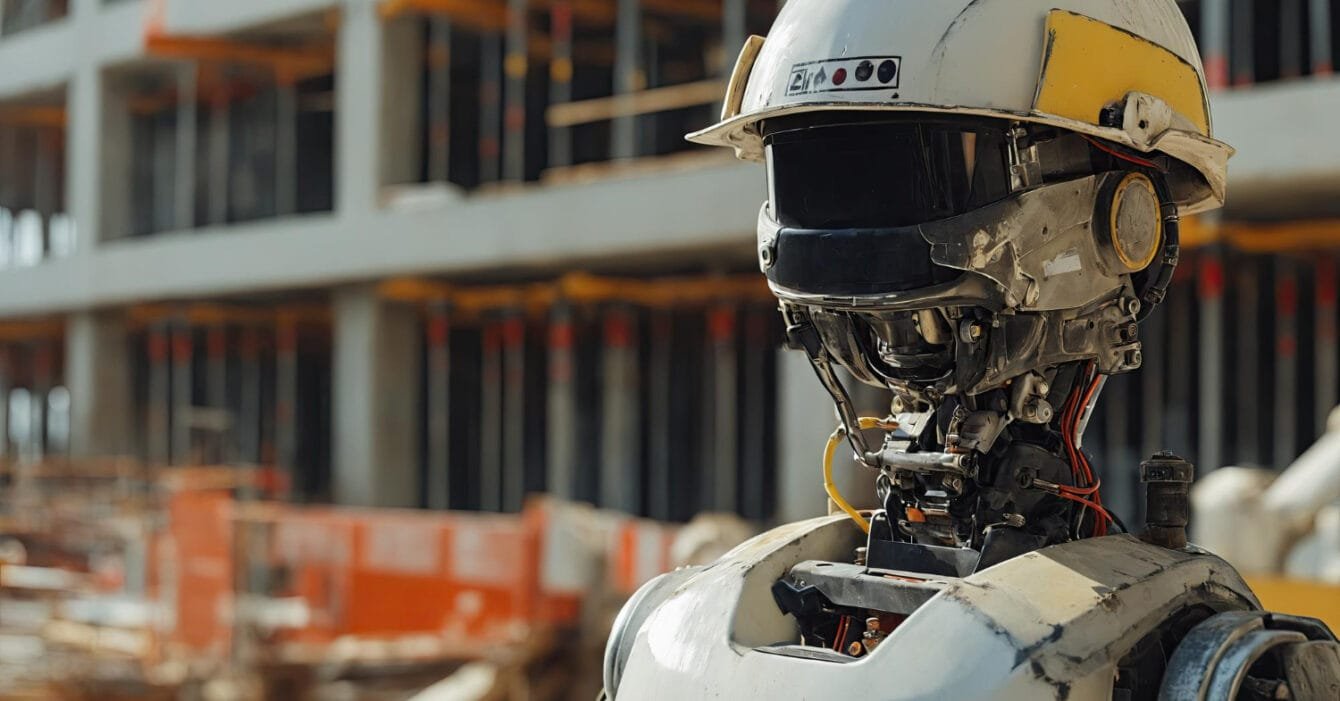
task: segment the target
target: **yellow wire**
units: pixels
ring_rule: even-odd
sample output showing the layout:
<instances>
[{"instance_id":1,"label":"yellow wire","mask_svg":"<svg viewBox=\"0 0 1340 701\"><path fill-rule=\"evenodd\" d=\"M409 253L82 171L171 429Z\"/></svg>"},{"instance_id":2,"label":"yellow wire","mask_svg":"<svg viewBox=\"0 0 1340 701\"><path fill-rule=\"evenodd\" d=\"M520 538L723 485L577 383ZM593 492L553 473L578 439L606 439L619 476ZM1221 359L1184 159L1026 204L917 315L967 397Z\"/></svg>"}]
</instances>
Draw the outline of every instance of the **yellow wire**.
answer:
<instances>
[{"instance_id":1,"label":"yellow wire","mask_svg":"<svg viewBox=\"0 0 1340 701\"><path fill-rule=\"evenodd\" d=\"M828 440L823 457L823 470L825 490L830 499L858 525L867 535L871 528L869 521L843 497L833 480L833 463L838 447L842 442L846 435L845 427L839 426L832 434ZM864 430L878 428L886 430L896 430L897 426L885 420L865 417L859 419L859 429Z\"/></svg>"}]
</instances>

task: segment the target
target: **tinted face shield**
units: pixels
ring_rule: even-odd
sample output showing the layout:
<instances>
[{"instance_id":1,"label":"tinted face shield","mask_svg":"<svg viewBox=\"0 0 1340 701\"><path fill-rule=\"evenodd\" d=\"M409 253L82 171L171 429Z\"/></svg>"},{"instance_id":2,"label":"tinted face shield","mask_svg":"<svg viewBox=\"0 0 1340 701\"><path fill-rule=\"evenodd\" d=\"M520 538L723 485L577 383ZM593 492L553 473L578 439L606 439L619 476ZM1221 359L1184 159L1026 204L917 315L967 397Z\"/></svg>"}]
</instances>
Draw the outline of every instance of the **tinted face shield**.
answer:
<instances>
[{"instance_id":1,"label":"tinted face shield","mask_svg":"<svg viewBox=\"0 0 1340 701\"><path fill-rule=\"evenodd\" d=\"M1010 196L1004 128L978 122L876 122L812 125L794 119L766 126L766 143L771 201L760 222L760 257L773 287L802 296L849 297L879 296L949 286L961 277L960 271L933 263L930 246L918 225L953 218Z\"/></svg>"}]
</instances>

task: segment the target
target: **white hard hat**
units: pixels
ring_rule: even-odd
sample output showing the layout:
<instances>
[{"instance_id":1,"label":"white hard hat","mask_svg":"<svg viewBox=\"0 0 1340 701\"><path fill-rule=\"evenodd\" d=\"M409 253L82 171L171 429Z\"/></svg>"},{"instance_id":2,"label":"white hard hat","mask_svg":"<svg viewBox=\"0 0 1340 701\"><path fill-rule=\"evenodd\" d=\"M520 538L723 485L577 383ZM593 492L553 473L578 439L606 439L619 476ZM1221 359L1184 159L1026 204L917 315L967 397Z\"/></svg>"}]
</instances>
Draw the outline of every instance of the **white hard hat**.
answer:
<instances>
[{"instance_id":1,"label":"white hard hat","mask_svg":"<svg viewBox=\"0 0 1340 701\"><path fill-rule=\"evenodd\" d=\"M764 148L761 121L808 112L852 111L958 114L1048 125L1111 142L1142 153L1159 152L1187 166L1169 176L1168 185L1182 214L1221 207L1225 194L1227 163L1234 149L1214 139L1203 67L1189 27L1174 0L789 0L777 19L768 38L751 37L735 68L720 123L688 137L697 143L733 147L742 159L763 160Z\"/></svg>"}]
</instances>

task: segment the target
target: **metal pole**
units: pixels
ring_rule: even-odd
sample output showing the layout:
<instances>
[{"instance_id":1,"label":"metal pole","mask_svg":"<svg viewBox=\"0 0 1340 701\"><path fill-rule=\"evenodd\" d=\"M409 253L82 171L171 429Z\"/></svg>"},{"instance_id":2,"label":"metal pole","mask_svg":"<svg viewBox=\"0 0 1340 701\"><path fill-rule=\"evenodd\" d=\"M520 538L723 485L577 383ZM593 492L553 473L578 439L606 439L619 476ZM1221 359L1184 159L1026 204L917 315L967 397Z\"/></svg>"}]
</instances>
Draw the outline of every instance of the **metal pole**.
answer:
<instances>
[{"instance_id":1,"label":"metal pole","mask_svg":"<svg viewBox=\"0 0 1340 701\"><path fill-rule=\"evenodd\" d=\"M227 327L221 324L215 324L208 329L206 337L206 404L211 408L226 413L228 408L227 391L228 376L227 369ZM231 444L236 435L233 427L229 426L223 434L216 436L218 455L214 458L220 463L230 462L236 452Z\"/></svg>"},{"instance_id":2,"label":"metal pole","mask_svg":"<svg viewBox=\"0 0 1340 701\"><path fill-rule=\"evenodd\" d=\"M148 435L146 443L148 460L157 466L171 463L171 388L170 343L171 325L167 322L157 322L148 330L147 349L149 364L149 375L147 423Z\"/></svg>"},{"instance_id":3,"label":"metal pole","mask_svg":"<svg viewBox=\"0 0 1340 701\"><path fill-rule=\"evenodd\" d=\"M1297 408L1298 376L1298 282L1293 263L1286 258L1280 257L1275 261L1276 279L1276 372L1274 380L1275 399L1274 414L1274 445L1273 468L1283 469L1297 457L1297 437L1298 431Z\"/></svg>"},{"instance_id":4,"label":"metal pole","mask_svg":"<svg viewBox=\"0 0 1340 701\"><path fill-rule=\"evenodd\" d=\"M1193 376L1190 369L1195 361L1194 340L1186 330L1193 328L1193 303L1196 293L1185 285L1180 285L1172 290L1169 301L1169 318L1167 339L1169 348L1168 399L1164 434L1168 445L1164 446L1181 455L1191 454L1193 446L1190 439L1193 428L1190 421L1193 400L1192 393Z\"/></svg>"},{"instance_id":5,"label":"metal pole","mask_svg":"<svg viewBox=\"0 0 1340 701\"><path fill-rule=\"evenodd\" d=\"M619 96L643 90L646 81L642 61L642 17L640 0L617 0L617 17L615 35L614 93ZM611 148L611 160L631 159L637 157L638 125L636 116L625 116L614 119Z\"/></svg>"},{"instance_id":6,"label":"metal pole","mask_svg":"<svg viewBox=\"0 0 1340 701\"><path fill-rule=\"evenodd\" d=\"M1200 302L1200 379L1198 450L1197 456L1202 474L1222 467L1223 422L1224 334L1224 271L1219 252L1207 249L1199 256L1198 287Z\"/></svg>"},{"instance_id":7,"label":"metal pole","mask_svg":"<svg viewBox=\"0 0 1340 701\"><path fill-rule=\"evenodd\" d=\"M547 484L549 493L561 499L576 498L577 428L578 398L576 392L576 364L574 322L574 311L569 304L561 302L553 307L550 315L547 400L547 457L548 469Z\"/></svg>"},{"instance_id":8,"label":"metal pole","mask_svg":"<svg viewBox=\"0 0 1340 701\"><path fill-rule=\"evenodd\" d=\"M1263 272L1253 257L1244 257L1233 265L1236 273L1234 289L1239 301L1236 306L1237 332L1237 378L1236 389L1238 396L1235 406L1235 432L1237 443L1236 461L1241 465L1257 465L1264 461L1261 442L1263 428L1260 419L1261 398L1260 383L1262 368L1260 353L1261 341L1259 303L1261 296L1260 278Z\"/></svg>"},{"instance_id":9,"label":"metal pole","mask_svg":"<svg viewBox=\"0 0 1340 701\"><path fill-rule=\"evenodd\" d=\"M52 344L44 340L35 343L33 354L33 379L31 395L31 437L34 461L39 463L47 454L47 400L53 385L53 376L54 362Z\"/></svg>"},{"instance_id":10,"label":"metal pole","mask_svg":"<svg viewBox=\"0 0 1340 701\"><path fill-rule=\"evenodd\" d=\"M261 392L262 377L260 363L261 340L259 330L249 327L241 330L240 351L241 397L238 424L238 441L241 459L251 464L259 465L262 461L261 448Z\"/></svg>"},{"instance_id":11,"label":"metal pole","mask_svg":"<svg viewBox=\"0 0 1340 701\"><path fill-rule=\"evenodd\" d=\"M1279 0L1280 22L1279 38L1280 74L1282 78L1298 78L1302 73L1300 45L1303 41L1301 0Z\"/></svg>"},{"instance_id":12,"label":"metal pole","mask_svg":"<svg viewBox=\"0 0 1340 701\"><path fill-rule=\"evenodd\" d=\"M504 179L513 182L524 181L526 174L526 101L528 66L528 43L527 0L508 0L508 27L506 35L506 54L504 65L506 76L504 122Z\"/></svg>"},{"instance_id":13,"label":"metal pole","mask_svg":"<svg viewBox=\"0 0 1340 701\"><path fill-rule=\"evenodd\" d=\"M428 177L431 182L448 182L450 174L451 102L451 23L445 18L436 16L430 19L428 101L429 117L428 140Z\"/></svg>"},{"instance_id":14,"label":"metal pole","mask_svg":"<svg viewBox=\"0 0 1340 701\"><path fill-rule=\"evenodd\" d=\"M185 464L192 459L191 430L191 415L194 400L193 391L193 364L194 342L190 325L183 318L172 325L172 356L171 463L175 465Z\"/></svg>"},{"instance_id":15,"label":"metal pole","mask_svg":"<svg viewBox=\"0 0 1340 701\"><path fill-rule=\"evenodd\" d=\"M1232 43L1233 85L1238 86L1249 86L1255 82L1254 27L1254 0L1234 0L1232 26L1235 37Z\"/></svg>"},{"instance_id":16,"label":"metal pole","mask_svg":"<svg viewBox=\"0 0 1340 701\"><path fill-rule=\"evenodd\" d=\"M1157 311L1145 321L1141 328L1143 352L1143 365L1140 371L1141 391L1141 456L1151 456L1164 449L1163 418L1166 410L1164 398L1165 380L1167 365L1166 331L1168 312L1166 308Z\"/></svg>"},{"instance_id":17,"label":"metal pole","mask_svg":"<svg viewBox=\"0 0 1340 701\"><path fill-rule=\"evenodd\" d=\"M1310 28L1311 40L1310 53L1312 74L1318 77L1329 76L1333 71L1331 17L1331 0L1310 0Z\"/></svg>"},{"instance_id":18,"label":"metal pole","mask_svg":"<svg viewBox=\"0 0 1340 701\"><path fill-rule=\"evenodd\" d=\"M10 393L13 388L11 350L8 345L0 346L0 462L8 462L11 457L9 425L9 403Z\"/></svg>"},{"instance_id":19,"label":"metal pole","mask_svg":"<svg viewBox=\"0 0 1340 701\"><path fill-rule=\"evenodd\" d=\"M748 37L747 20L748 3L744 0L724 0L722 4L723 10L722 26L723 30L722 55L719 69L720 75L728 78L733 70L734 64Z\"/></svg>"},{"instance_id":20,"label":"metal pole","mask_svg":"<svg viewBox=\"0 0 1340 701\"><path fill-rule=\"evenodd\" d=\"M617 305L606 311L604 330L602 427L601 435L602 461L600 485L602 506L632 514L638 513L642 491L641 470L640 400L636 338L636 320L631 309Z\"/></svg>"},{"instance_id":21,"label":"metal pole","mask_svg":"<svg viewBox=\"0 0 1340 701\"><path fill-rule=\"evenodd\" d=\"M177 78L178 96L175 151L174 228L183 231L195 228L195 218L198 66L192 62L179 66Z\"/></svg>"},{"instance_id":22,"label":"metal pole","mask_svg":"<svg viewBox=\"0 0 1340 701\"><path fill-rule=\"evenodd\" d=\"M550 105L556 105L572 102L574 73L573 46L574 19L571 0L553 0L551 7L552 54L550 68ZM571 129L564 127L554 127L549 130L549 168L560 168L573 165Z\"/></svg>"},{"instance_id":23,"label":"metal pole","mask_svg":"<svg viewBox=\"0 0 1340 701\"><path fill-rule=\"evenodd\" d=\"M767 469L765 445L767 438L766 424L767 388L771 384L767 359L772 351L767 334L768 321L773 313L769 308L747 310L745 321L745 363L742 370L744 389L744 409L741 433L742 443L742 513L747 519L764 520L770 515L766 513L767 502L765 490Z\"/></svg>"},{"instance_id":24,"label":"metal pole","mask_svg":"<svg viewBox=\"0 0 1340 701\"><path fill-rule=\"evenodd\" d=\"M672 516L671 410L673 379L674 315L670 310L656 310L651 313L650 333L648 393L648 449L649 469L647 491L650 518L667 522Z\"/></svg>"},{"instance_id":25,"label":"metal pole","mask_svg":"<svg viewBox=\"0 0 1340 701\"><path fill-rule=\"evenodd\" d=\"M1340 292L1340 288L1337 284L1337 270L1336 259L1329 257L1320 257L1316 263L1315 308L1316 319L1315 324L1315 418L1317 437L1325 432L1330 414L1340 400L1337 395L1340 390L1340 347L1337 330L1337 296Z\"/></svg>"},{"instance_id":26,"label":"metal pole","mask_svg":"<svg viewBox=\"0 0 1340 701\"><path fill-rule=\"evenodd\" d=\"M503 324L504 399L503 403L504 419L502 435L504 500L503 509L508 512L519 512L523 506L526 489L525 479L526 469L526 360L526 329L524 311L514 311L508 315Z\"/></svg>"},{"instance_id":27,"label":"metal pole","mask_svg":"<svg viewBox=\"0 0 1340 701\"><path fill-rule=\"evenodd\" d=\"M210 113L208 141L209 181L209 223L216 226L226 224L228 220L229 204L230 161L229 154L230 122L230 107L226 90L220 87L210 96Z\"/></svg>"},{"instance_id":28,"label":"metal pole","mask_svg":"<svg viewBox=\"0 0 1340 701\"><path fill-rule=\"evenodd\" d=\"M709 502L716 510L733 513L739 510L738 459L738 367L736 355L736 309L732 306L724 305L710 310L708 318L710 351L709 360L712 366L713 390L706 395L714 398L713 406L704 414L712 418L711 437L712 460L708 463L713 471L710 481L713 490Z\"/></svg>"},{"instance_id":29,"label":"metal pole","mask_svg":"<svg viewBox=\"0 0 1340 701\"><path fill-rule=\"evenodd\" d=\"M276 212L280 216L292 215L297 211L297 119L298 113L296 88L290 77L282 74L277 77L275 107L276 122L275 139Z\"/></svg>"},{"instance_id":30,"label":"metal pole","mask_svg":"<svg viewBox=\"0 0 1340 701\"><path fill-rule=\"evenodd\" d=\"M1203 0L1202 5L1201 30L1201 47L1204 54L1204 64L1208 86L1212 89L1221 89L1227 87L1229 82L1230 6L1234 0Z\"/></svg>"},{"instance_id":31,"label":"metal pole","mask_svg":"<svg viewBox=\"0 0 1340 701\"><path fill-rule=\"evenodd\" d=\"M501 146L500 140L502 67L500 55L502 43L497 34L487 34L481 40L480 127L479 151L480 165L479 171L481 183L492 183L499 181L500 169L499 157Z\"/></svg>"},{"instance_id":32,"label":"metal pole","mask_svg":"<svg viewBox=\"0 0 1340 701\"><path fill-rule=\"evenodd\" d=\"M292 491L299 492L297 456L297 417L299 396L297 367L299 338L296 320L284 314L279 320L276 330L276 358L275 373L276 381L275 432L276 467Z\"/></svg>"},{"instance_id":33,"label":"metal pole","mask_svg":"<svg viewBox=\"0 0 1340 701\"><path fill-rule=\"evenodd\" d=\"M495 322L487 322L483 331L482 346L480 432L481 449L480 472L480 510L497 513L502 510L502 483L503 459L501 451L502 431L502 410L503 370L500 356L501 340L501 327Z\"/></svg>"},{"instance_id":34,"label":"metal pole","mask_svg":"<svg viewBox=\"0 0 1340 701\"><path fill-rule=\"evenodd\" d=\"M447 510L451 505L450 456L450 398L451 394L450 373L450 318L448 306L443 302L437 302L430 306L427 322L428 357L427 397L428 415L427 441L428 493L427 503L430 509Z\"/></svg>"}]
</instances>

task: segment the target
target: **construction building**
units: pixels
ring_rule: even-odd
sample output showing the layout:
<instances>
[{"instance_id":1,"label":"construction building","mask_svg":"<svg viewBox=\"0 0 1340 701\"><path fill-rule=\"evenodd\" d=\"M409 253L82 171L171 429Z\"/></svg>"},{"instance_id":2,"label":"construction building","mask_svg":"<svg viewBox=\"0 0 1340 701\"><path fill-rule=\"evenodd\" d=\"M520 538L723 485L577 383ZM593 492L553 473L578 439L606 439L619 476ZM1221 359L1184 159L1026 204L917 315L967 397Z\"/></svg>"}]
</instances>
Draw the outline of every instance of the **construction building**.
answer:
<instances>
[{"instance_id":1,"label":"construction building","mask_svg":"<svg viewBox=\"0 0 1340 701\"><path fill-rule=\"evenodd\" d=\"M749 34L765 34L778 5L771 0L7 0L0 9L0 394L1 449L19 465L50 455L130 456L151 464L260 464L279 468L293 500L346 505L516 511L529 493L547 492L662 520L683 520L703 510L734 511L759 522L803 517L823 510L817 456L834 421L831 405L804 358L782 352L780 322L756 266L752 226L766 187L760 168L688 146L682 134L713 121L733 59ZM1218 134L1238 148L1225 212L1187 224L1187 254L1171 300L1148 324L1144 372L1114 379L1088 434L1115 508L1135 517L1135 464L1165 446L1188 455L1207 470L1229 463L1285 466L1311 442L1339 397L1336 291L1340 225L1340 142L1333 129L1340 93L1331 68L1340 57L1340 3L1335 0L1204 0L1182 3L1205 51Z\"/></svg>"}]
</instances>

